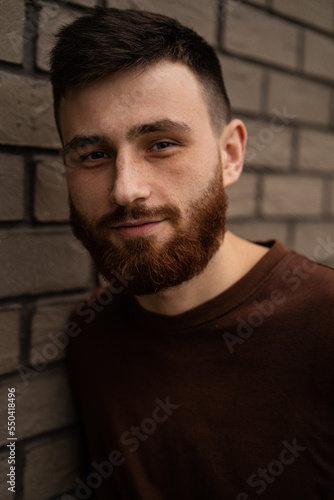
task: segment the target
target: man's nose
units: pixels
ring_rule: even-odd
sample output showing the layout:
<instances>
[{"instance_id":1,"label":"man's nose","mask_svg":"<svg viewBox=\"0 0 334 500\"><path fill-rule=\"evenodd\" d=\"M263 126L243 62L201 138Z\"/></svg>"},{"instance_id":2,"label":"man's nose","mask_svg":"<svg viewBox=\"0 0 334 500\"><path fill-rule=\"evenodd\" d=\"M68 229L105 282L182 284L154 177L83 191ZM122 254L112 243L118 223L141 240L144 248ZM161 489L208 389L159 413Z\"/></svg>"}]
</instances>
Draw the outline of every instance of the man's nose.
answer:
<instances>
[{"instance_id":1,"label":"man's nose","mask_svg":"<svg viewBox=\"0 0 334 500\"><path fill-rule=\"evenodd\" d=\"M147 172L143 161L130 155L123 155L115 159L115 175L113 180L113 184L110 196L111 202L121 206L127 206L137 201L145 201L150 195L150 190L147 177L148 172Z\"/></svg>"}]
</instances>

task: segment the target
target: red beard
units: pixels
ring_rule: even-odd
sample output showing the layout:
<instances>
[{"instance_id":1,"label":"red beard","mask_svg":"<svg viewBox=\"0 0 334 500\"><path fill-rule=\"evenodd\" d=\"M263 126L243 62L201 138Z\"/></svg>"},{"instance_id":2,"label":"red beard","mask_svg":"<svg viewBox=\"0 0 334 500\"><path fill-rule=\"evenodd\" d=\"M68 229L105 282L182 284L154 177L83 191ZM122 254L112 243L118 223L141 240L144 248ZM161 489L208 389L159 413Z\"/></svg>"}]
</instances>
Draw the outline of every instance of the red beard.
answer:
<instances>
[{"instance_id":1,"label":"red beard","mask_svg":"<svg viewBox=\"0 0 334 500\"><path fill-rule=\"evenodd\" d=\"M221 175L219 175L202 194L199 200L191 204L188 219L187 227L179 228L180 212L176 207L165 206L158 208L147 209L142 203L135 203L129 207L119 206L114 213L103 216L94 225L86 222L84 218L80 215L70 199L71 219L74 234L84 245L90 253L98 269L108 282L116 272L128 281L127 290L136 295L148 295L177 286L202 272L221 245L226 229L227 197L224 190ZM168 219L170 224L174 226L176 234L164 244L157 245L154 234L126 240L120 245L116 245L110 241L110 232L113 225L130 220L156 219Z\"/></svg>"}]
</instances>

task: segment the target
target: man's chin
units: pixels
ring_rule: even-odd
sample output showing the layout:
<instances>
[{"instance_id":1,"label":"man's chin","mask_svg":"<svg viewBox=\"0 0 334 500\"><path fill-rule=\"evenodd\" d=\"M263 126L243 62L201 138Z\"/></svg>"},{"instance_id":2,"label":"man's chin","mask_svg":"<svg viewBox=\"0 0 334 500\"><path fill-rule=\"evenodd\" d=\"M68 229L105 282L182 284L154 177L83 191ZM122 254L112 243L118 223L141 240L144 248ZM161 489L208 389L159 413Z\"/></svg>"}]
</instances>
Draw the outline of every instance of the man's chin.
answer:
<instances>
[{"instance_id":1,"label":"man's chin","mask_svg":"<svg viewBox=\"0 0 334 500\"><path fill-rule=\"evenodd\" d=\"M115 272L126 280L129 275L132 279L127 282L126 290L133 295L151 295L180 286L183 282L188 281L203 271L220 246L220 238L213 238L209 246L204 245L201 241L184 233L173 238L163 245L158 245L150 238L144 238L128 241L125 250L109 246L105 243L101 245L96 245L93 251L89 249L102 275L110 282Z\"/></svg>"},{"instance_id":2,"label":"man's chin","mask_svg":"<svg viewBox=\"0 0 334 500\"><path fill-rule=\"evenodd\" d=\"M119 207L115 213L101 218L94 226L86 221L79 213L71 202L71 221L74 233L83 243L90 253L97 267L103 276L109 281L113 278L115 272L124 277L133 277L128 283L125 290L134 295L152 295L168 289L174 288L191 279L203 271L219 248L225 231L227 200L222 184L222 180L218 177L212 181L208 188L197 201L192 203L189 209L183 230L179 226L180 217L179 212L176 208L168 207L162 207L158 210L151 212L143 207L132 207L131 211L125 207ZM146 220L150 218L163 217L172 223L162 227L145 236L125 237L119 234L113 234L115 224L120 224L129 220Z\"/></svg>"}]
</instances>

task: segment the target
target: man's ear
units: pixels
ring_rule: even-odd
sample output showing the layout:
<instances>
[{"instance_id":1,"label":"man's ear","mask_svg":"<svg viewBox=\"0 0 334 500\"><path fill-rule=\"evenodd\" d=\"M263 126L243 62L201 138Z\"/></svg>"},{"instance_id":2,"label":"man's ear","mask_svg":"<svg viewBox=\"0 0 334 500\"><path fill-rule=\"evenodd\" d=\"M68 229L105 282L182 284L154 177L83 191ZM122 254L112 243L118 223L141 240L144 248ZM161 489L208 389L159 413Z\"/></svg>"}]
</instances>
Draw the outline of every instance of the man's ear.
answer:
<instances>
[{"instance_id":1,"label":"man's ear","mask_svg":"<svg viewBox=\"0 0 334 500\"><path fill-rule=\"evenodd\" d=\"M236 182L239 178L242 171L247 140L247 131L242 121L238 119L234 119L225 126L220 139L220 148L222 161L224 188Z\"/></svg>"}]
</instances>

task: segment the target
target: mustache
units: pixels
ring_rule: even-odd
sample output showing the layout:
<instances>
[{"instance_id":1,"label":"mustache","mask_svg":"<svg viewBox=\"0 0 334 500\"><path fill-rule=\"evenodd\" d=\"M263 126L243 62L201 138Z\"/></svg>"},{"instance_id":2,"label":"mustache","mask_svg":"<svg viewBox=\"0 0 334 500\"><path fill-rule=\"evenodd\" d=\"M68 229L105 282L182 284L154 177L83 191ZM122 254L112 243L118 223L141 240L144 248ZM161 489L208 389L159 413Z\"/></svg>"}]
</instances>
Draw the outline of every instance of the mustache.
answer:
<instances>
[{"instance_id":1,"label":"mustache","mask_svg":"<svg viewBox=\"0 0 334 500\"><path fill-rule=\"evenodd\" d=\"M140 221L146 219L169 219L176 224L180 217L180 211L175 207L171 207L167 205L160 207L156 207L149 208L138 204L130 207L126 206L119 206L114 212L105 215L100 218L97 224L97 228L101 229L131 220L132 221Z\"/></svg>"}]
</instances>

